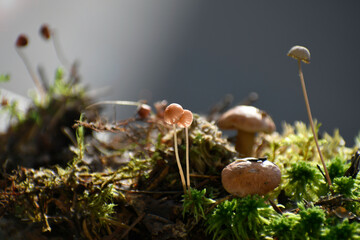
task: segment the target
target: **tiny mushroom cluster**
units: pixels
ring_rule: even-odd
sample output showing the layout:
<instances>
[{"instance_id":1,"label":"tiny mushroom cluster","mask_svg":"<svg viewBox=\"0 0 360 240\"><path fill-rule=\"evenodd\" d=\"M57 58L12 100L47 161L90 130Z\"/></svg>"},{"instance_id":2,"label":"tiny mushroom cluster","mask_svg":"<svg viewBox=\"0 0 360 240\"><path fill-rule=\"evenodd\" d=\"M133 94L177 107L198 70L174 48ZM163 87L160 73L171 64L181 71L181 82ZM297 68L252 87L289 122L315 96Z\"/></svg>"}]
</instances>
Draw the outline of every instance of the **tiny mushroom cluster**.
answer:
<instances>
[{"instance_id":1,"label":"tiny mushroom cluster","mask_svg":"<svg viewBox=\"0 0 360 240\"><path fill-rule=\"evenodd\" d=\"M239 105L225 112L218 120L217 124L220 129L227 130L233 129L237 130L237 137L236 141L235 148L240 155L246 157L252 156L253 152L253 148L255 141L255 136L257 132L272 133L276 128L274 123L272 119L268 114L261 110L255 107L246 105Z\"/></svg>"},{"instance_id":2,"label":"tiny mushroom cluster","mask_svg":"<svg viewBox=\"0 0 360 240\"><path fill-rule=\"evenodd\" d=\"M274 189L280 184L281 178L281 172L278 166L264 158L265 159L253 158L244 158L242 159L238 159L226 166L222 171L221 176L222 184L226 191L235 196L239 197L243 197L249 195L264 195L268 193Z\"/></svg>"},{"instance_id":3,"label":"tiny mushroom cluster","mask_svg":"<svg viewBox=\"0 0 360 240\"><path fill-rule=\"evenodd\" d=\"M165 108L164 115L164 120L168 125L173 125L174 137L174 146L176 159L179 170L180 175L184 191L185 194L187 188L190 192L190 185L189 162L189 145L188 128L191 124L193 120L193 115L191 111L182 108L182 106L176 103L172 103ZM181 165L178 153L177 143L176 128L176 124L181 127L185 128L186 140L186 177L186 183L184 175Z\"/></svg>"}]
</instances>

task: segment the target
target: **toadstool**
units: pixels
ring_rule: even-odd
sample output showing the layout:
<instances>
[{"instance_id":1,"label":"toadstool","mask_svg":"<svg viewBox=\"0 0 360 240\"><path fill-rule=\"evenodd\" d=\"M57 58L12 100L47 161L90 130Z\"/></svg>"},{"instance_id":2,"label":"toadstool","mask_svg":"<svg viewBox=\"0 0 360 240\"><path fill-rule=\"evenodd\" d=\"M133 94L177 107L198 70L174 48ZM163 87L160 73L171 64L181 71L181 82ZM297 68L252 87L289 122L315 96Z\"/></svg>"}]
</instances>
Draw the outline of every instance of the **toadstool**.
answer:
<instances>
[{"instance_id":1,"label":"toadstool","mask_svg":"<svg viewBox=\"0 0 360 240\"><path fill-rule=\"evenodd\" d=\"M331 180L325 163L319 146L317 137L313 121L309 102L308 98L304 79L303 74L301 67L301 61L302 61L308 64L310 63L310 53L308 49L302 46L293 46L289 51L287 55L297 60L298 62L299 75L303 92L306 107L309 120L311 128L315 142L318 153L325 171L325 177L329 186L331 186Z\"/></svg>"},{"instance_id":2,"label":"toadstool","mask_svg":"<svg viewBox=\"0 0 360 240\"><path fill-rule=\"evenodd\" d=\"M174 142L175 154L184 190L184 193L186 193L186 185L190 194L190 185L189 162L189 151L188 128L191 124L193 120L193 116L192 112L188 110L184 110L181 105L174 103L165 108L164 115L164 121L168 124L173 125L174 135ZM176 130L176 124L181 127L185 128L186 142L186 169L187 177L185 182L184 174L181 165L178 153L177 143Z\"/></svg>"},{"instance_id":3,"label":"toadstool","mask_svg":"<svg viewBox=\"0 0 360 240\"><path fill-rule=\"evenodd\" d=\"M185 109L182 116L177 123L180 126L185 128L186 147L186 177L187 187L190 194L190 186L189 159L189 143L188 128L191 124L193 120L193 115L191 111Z\"/></svg>"},{"instance_id":4,"label":"toadstool","mask_svg":"<svg viewBox=\"0 0 360 240\"><path fill-rule=\"evenodd\" d=\"M272 133L276 128L274 123L272 119L268 114L261 110L252 106L243 105L239 105L229 110L222 115L218 120L217 124L219 128L224 130L237 129L237 136L235 148L241 156L252 156L253 152L253 147L255 140L255 134L258 132Z\"/></svg>"},{"instance_id":5,"label":"toadstool","mask_svg":"<svg viewBox=\"0 0 360 240\"><path fill-rule=\"evenodd\" d=\"M182 167L180 161L178 151L177 142L176 129L176 125L182 116L184 112L184 111L181 105L174 103L173 103L166 107L166 108L164 112L164 120L167 124L172 125L173 125L174 139L174 145L175 155L178 167L181 180L183 186L184 194L186 193L186 186L185 179Z\"/></svg>"},{"instance_id":6,"label":"toadstool","mask_svg":"<svg viewBox=\"0 0 360 240\"><path fill-rule=\"evenodd\" d=\"M253 158L244 158L242 159L238 159L226 166L222 171L221 175L221 179L223 186L227 192L235 196L239 197L243 197L249 195L264 195L276 188L280 184L281 178L281 172L278 166L271 162L265 159Z\"/></svg>"}]
</instances>

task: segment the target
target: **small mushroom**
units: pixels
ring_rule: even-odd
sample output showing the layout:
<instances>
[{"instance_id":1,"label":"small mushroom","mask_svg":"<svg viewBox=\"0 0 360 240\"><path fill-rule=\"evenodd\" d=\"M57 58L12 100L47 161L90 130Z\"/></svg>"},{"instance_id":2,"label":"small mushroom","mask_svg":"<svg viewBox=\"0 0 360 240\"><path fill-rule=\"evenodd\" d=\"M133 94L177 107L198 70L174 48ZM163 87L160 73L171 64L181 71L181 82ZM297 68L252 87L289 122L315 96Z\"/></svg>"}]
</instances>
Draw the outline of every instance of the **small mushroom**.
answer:
<instances>
[{"instance_id":1,"label":"small mushroom","mask_svg":"<svg viewBox=\"0 0 360 240\"><path fill-rule=\"evenodd\" d=\"M42 100L44 99L46 95L46 91L45 88L38 78L33 69L30 62L26 56L25 51L24 53L23 48L27 46L29 43L28 37L24 34L20 34L17 39L15 43L16 48L15 48L18 54L22 60L30 75L34 83L40 94Z\"/></svg>"},{"instance_id":2,"label":"small mushroom","mask_svg":"<svg viewBox=\"0 0 360 240\"><path fill-rule=\"evenodd\" d=\"M166 107L164 114L164 120L168 125L173 125L174 137L174 141L175 155L177 162L181 179L183 186L184 190L184 194L186 194L186 186L189 193L190 193L190 185L189 162L189 143L188 128L191 124L193 120L193 115L191 111L186 109L184 110L180 104L173 103ZM185 128L186 142L186 182L183 172L178 154L177 142L176 131L176 124L181 127Z\"/></svg>"},{"instance_id":3,"label":"small mushroom","mask_svg":"<svg viewBox=\"0 0 360 240\"><path fill-rule=\"evenodd\" d=\"M146 119L149 115L151 112L151 107L149 105L145 104L140 104L142 105L139 105L137 109L137 113L141 119Z\"/></svg>"},{"instance_id":4,"label":"small mushroom","mask_svg":"<svg viewBox=\"0 0 360 240\"><path fill-rule=\"evenodd\" d=\"M43 24L40 28L40 31L39 32L41 36L42 37L46 40L49 40L51 37L52 32L50 28L47 24Z\"/></svg>"},{"instance_id":5,"label":"small mushroom","mask_svg":"<svg viewBox=\"0 0 360 240\"><path fill-rule=\"evenodd\" d=\"M222 171L221 178L223 186L227 192L235 196L239 197L243 197L249 195L264 195L268 193L274 189L280 184L281 178L281 172L278 166L271 162L265 159L251 158L242 158L244 159L239 159L226 166Z\"/></svg>"},{"instance_id":6,"label":"small mushroom","mask_svg":"<svg viewBox=\"0 0 360 240\"><path fill-rule=\"evenodd\" d=\"M15 43L16 47L19 48L24 47L28 45L28 37L24 34L20 34L17 39Z\"/></svg>"},{"instance_id":7,"label":"small mushroom","mask_svg":"<svg viewBox=\"0 0 360 240\"><path fill-rule=\"evenodd\" d=\"M193 115L191 111L185 109L182 116L177 123L180 127L184 127L185 129L186 147L186 180L188 192L191 193L190 190L190 175L189 157L189 138L188 129L189 127L192 123L193 119Z\"/></svg>"},{"instance_id":8,"label":"small mushroom","mask_svg":"<svg viewBox=\"0 0 360 240\"><path fill-rule=\"evenodd\" d=\"M173 103L166 107L166 108L164 112L164 120L167 124L172 125L174 125L179 121L183 114L184 110L181 105L177 104L178 103Z\"/></svg>"},{"instance_id":9,"label":"small mushroom","mask_svg":"<svg viewBox=\"0 0 360 240\"><path fill-rule=\"evenodd\" d=\"M174 103L173 103L166 107L166 108L164 112L164 122L170 125L173 125L174 143L174 145L175 155L178 167L181 180L183 186L184 194L186 194L186 181L185 179L183 170L181 165L179 156L178 151L176 131L176 125L179 121L184 113L184 110L181 105Z\"/></svg>"},{"instance_id":10,"label":"small mushroom","mask_svg":"<svg viewBox=\"0 0 360 240\"><path fill-rule=\"evenodd\" d=\"M299 74L300 79L303 93L306 107L309 120L314 139L318 153L325 171L325 177L327 181L329 186L331 186L332 185L330 177L325 163L324 158L321 152L318 141L317 136L314 125L310 107L303 74L301 66L301 61L302 61L308 64L310 63L310 52L306 47L300 46L293 46L289 51L287 55L297 60L298 64Z\"/></svg>"},{"instance_id":11,"label":"small mushroom","mask_svg":"<svg viewBox=\"0 0 360 240\"><path fill-rule=\"evenodd\" d=\"M310 62L310 53L308 49L302 46L295 45L297 46L293 46L289 51L287 55L297 60L302 61L305 63L309 64Z\"/></svg>"},{"instance_id":12,"label":"small mushroom","mask_svg":"<svg viewBox=\"0 0 360 240\"><path fill-rule=\"evenodd\" d=\"M243 105L239 105L229 110L222 115L219 119L217 123L219 128L224 130L237 129L237 136L235 148L241 156L252 156L253 152L253 148L255 141L255 136L257 132L272 133L276 128L274 123L271 117L266 113L252 106Z\"/></svg>"}]
</instances>

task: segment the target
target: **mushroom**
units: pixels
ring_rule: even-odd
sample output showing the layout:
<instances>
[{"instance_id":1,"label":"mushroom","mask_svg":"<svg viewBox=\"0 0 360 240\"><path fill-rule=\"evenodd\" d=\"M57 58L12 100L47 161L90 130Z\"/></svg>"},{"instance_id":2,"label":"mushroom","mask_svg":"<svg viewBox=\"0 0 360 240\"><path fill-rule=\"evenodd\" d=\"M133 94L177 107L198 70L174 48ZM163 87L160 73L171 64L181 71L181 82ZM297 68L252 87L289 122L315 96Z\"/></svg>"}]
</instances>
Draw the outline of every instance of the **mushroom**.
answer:
<instances>
[{"instance_id":1,"label":"mushroom","mask_svg":"<svg viewBox=\"0 0 360 240\"><path fill-rule=\"evenodd\" d=\"M300 79L303 93L306 107L309 120L314 139L319 156L323 166L324 167L325 177L329 186L331 186L332 185L330 177L319 146L317 136L314 125L313 121L309 102L306 89L303 73L301 67L301 61L302 61L308 64L310 63L310 53L308 49L302 46L293 46L289 51L287 55L297 60L298 64L299 74Z\"/></svg>"},{"instance_id":2,"label":"mushroom","mask_svg":"<svg viewBox=\"0 0 360 240\"><path fill-rule=\"evenodd\" d=\"M173 125L174 137L174 144L175 154L179 170L180 175L184 190L184 194L186 194L186 185L190 194L190 185L189 162L189 151L188 128L191 124L193 120L193 116L192 112L188 110L184 110L181 105L174 103L165 108L164 115L164 121L168 124ZM187 177L185 182L184 174L181 165L178 153L177 143L176 130L176 124L180 126L185 128L186 142L186 169Z\"/></svg>"},{"instance_id":3,"label":"mushroom","mask_svg":"<svg viewBox=\"0 0 360 240\"><path fill-rule=\"evenodd\" d=\"M45 41L49 41L49 39L52 43L57 57L61 63L66 69L70 70L70 66L69 62L66 58L64 54L60 45L56 30L49 28L51 27L47 24L42 24L39 30L40 37L41 36Z\"/></svg>"},{"instance_id":4,"label":"mushroom","mask_svg":"<svg viewBox=\"0 0 360 240\"><path fill-rule=\"evenodd\" d=\"M181 105L174 103L173 103L166 107L166 108L164 112L164 120L167 124L172 125L173 125L174 141L174 145L175 155L178 167L181 180L183 186L184 194L186 194L186 184L184 175L182 167L180 161L178 151L177 143L176 128L176 124L178 123L184 112L184 111Z\"/></svg>"},{"instance_id":5,"label":"mushroom","mask_svg":"<svg viewBox=\"0 0 360 240\"><path fill-rule=\"evenodd\" d=\"M249 195L264 195L276 188L280 184L281 178L281 172L278 166L264 158L263 159L255 158L244 158L242 159L238 159L228 165L222 170L221 177L222 182L223 186L227 192L235 196L239 197L243 197Z\"/></svg>"},{"instance_id":6,"label":"mushroom","mask_svg":"<svg viewBox=\"0 0 360 240\"><path fill-rule=\"evenodd\" d=\"M49 40L51 38L52 32L50 28L47 24L43 24L40 28L39 32L41 36L42 37L46 40Z\"/></svg>"},{"instance_id":7,"label":"mushroom","mask_svg":"<svg viewBox=\"0 0 360 240\"><path fill-rule=\"evenodd\" d=\"M145 104L140 104L142 105L139 105L137 109L137 113L141 119L146 119L149 115L151 112L151 107L149 105Z\"/></svg>"},{"instance_id":8,"label":"mushroom","mask_svg":"<svg viewBox=\"0 0 360 240\"><path fill-rule=\"evenodd\" d=\"M217 124L219 128L224 130L237 129L237 136L235 148L240 155L245 156L252 156L253 152L253 148L255 141L255 134L258 132L272 133L276 128L274 123L271 117L266 113L252 106L243 105L239 105L229 110L222 115L218 120Z\"/></svg>"},{"instance_id":9,"label":"mushroom","mask_svg":"<svg viewBox=\"0 0 360 240\"><path fill-rule=\"evenodd\" d=\"M193 120L193 115L191 111L185 109L182 116L179 120L177 124L180 126L185 128L186 147L186 176L187 188L190 194L190 186L189 159L189 142L188 129L191 124Z\"/></svg>"},{"instance_id":10,"label":"mushroom","mask_svg":"<svg viewBox=\"0 0 360 240\"><path fill-rule=\"evenodd\" d=\"M42 100L44 100L44 99L46 95L46 91L44 87L41 83L34 71L30 63L30 62L23 51L23 47L24 48L28 45L29 41L27 35L23 34L20 34L17 39L15 43L16 48L16 51L22 60L34 83L40 94Z\"/></svg>"},{"instance_id":11,"label":"mushroom","mask_svg":"<svg viewBox=\"0 0 360 240\"><path fill-rule=\"evenodd\" d=\"M302 61L305 63L309 64L310 62L310 53L308 49L302 46L295 45L297 46L293 46L289 51L287 55L297 60Z\"/></svg>"}]
</instances>

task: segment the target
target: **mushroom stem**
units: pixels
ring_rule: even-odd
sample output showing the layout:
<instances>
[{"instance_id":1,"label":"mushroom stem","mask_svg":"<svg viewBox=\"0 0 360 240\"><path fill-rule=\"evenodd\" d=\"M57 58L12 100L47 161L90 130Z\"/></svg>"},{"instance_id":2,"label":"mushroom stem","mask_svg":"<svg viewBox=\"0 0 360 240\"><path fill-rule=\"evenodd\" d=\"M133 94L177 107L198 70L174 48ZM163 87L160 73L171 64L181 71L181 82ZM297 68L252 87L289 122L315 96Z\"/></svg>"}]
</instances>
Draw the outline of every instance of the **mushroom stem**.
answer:
<instances>
[{"instance_id":1,"label":"mushroom stem","mask_svg":"<svg viewBox=\"0 0 360 240\"><path fill-rule=\"evenodd\" d=\"M255 133L242 131L243 130L238 130L237 133L236 143L235 147L236 151L240 154L241 157L248 157L252 156L253 152L253 148L255 141Z\"/></svg>"},{"instance_id":2,"label":"mushroom stem","mask_svg":"<svg viewBox=\"0 0 360 240\"><path fill-rule=\"evenodd\" d=\"M190 195L190 175L189 170L190 172L189 167L189 140L188 131L188 127L185 127L185 131L186 145L186 177L187 185L187 189Z\"/></svg>"},{"instance_id":3,"label":"mushroom stem","mask_svg":"<svg viewBox=\"0 0 360 240\"><path fill-rule=\"evenodd\" d=\"M177 163L179 170L180 175L183 188L184 192L185 195L186 193L186 186L185 179L182 167L180 161L179 157L177 143L177 139L176 126L174 123L173 127L174 135L174 143L175 155Z\"/></svg>"},{"instance_id":4,"label":"mushroom stem","mask_svg":"<svg viewBox=\"0 0 360 240\"><path fill-rule=\"evenodd\" d=\"M302 87L306 107L309 120L312 131L317 149L318 152L325 172L325 176L329 186L331 186L332 185L330 177L324 161L323 156L320 149L318 142L317 136L315 130L311 112L310 106L307 94L305 83L301 67L301 60L298 60L299 75Z\"/></svg>"}]
</instances>

